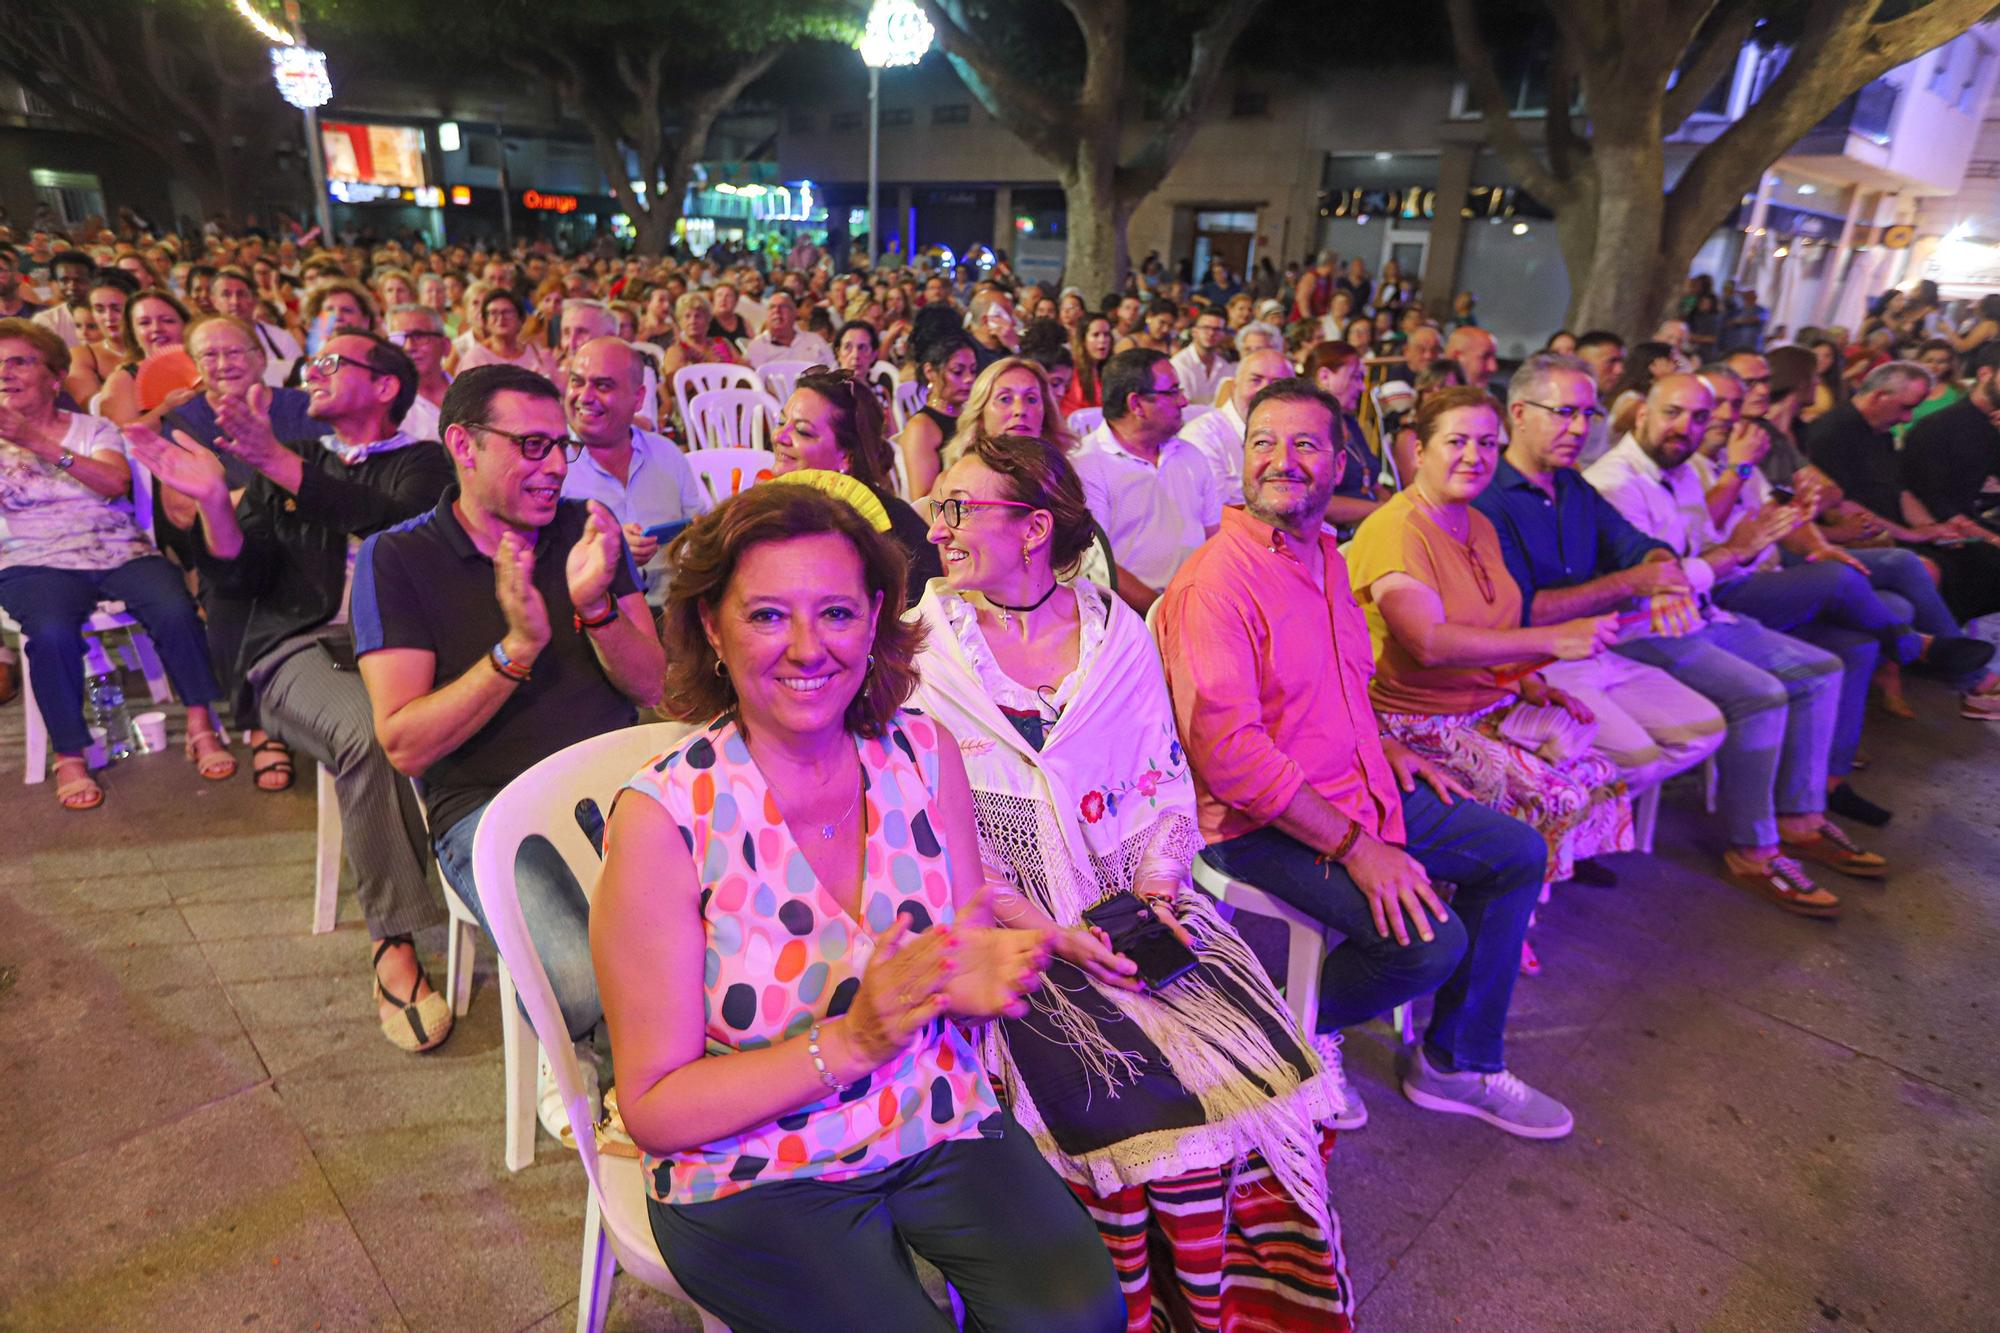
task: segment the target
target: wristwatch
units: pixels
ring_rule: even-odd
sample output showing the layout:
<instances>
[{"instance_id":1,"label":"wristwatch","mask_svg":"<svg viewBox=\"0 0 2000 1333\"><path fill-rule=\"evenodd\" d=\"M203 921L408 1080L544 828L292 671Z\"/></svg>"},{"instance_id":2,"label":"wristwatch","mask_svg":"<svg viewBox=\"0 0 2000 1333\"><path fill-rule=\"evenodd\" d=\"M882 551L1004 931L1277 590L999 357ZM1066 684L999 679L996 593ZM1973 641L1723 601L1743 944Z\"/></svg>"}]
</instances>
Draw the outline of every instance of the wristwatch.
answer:
<instances>
[{"instance_id":1,"label":"wristwatch","mask_svg":"<svg viewBox=\"0 0 2000 1333\"><path fill-rule=\"evenodd\" d=\"M1735 474L1742 480L1748 480L1756 470L1755 465L1747 462L1742 462L1734 465Z\"/></svg>"},{"instance_id":2,"label":"wristwatch","mask_svg":"<svg viewBox=\"0 0 2000 1333\"><path fill-rule=\"evenodd\" d=\"M76 457L72 450L64 446L60 451L54 463L57 468L66 472L71 469Z\"/></svg>"}]
</instances>

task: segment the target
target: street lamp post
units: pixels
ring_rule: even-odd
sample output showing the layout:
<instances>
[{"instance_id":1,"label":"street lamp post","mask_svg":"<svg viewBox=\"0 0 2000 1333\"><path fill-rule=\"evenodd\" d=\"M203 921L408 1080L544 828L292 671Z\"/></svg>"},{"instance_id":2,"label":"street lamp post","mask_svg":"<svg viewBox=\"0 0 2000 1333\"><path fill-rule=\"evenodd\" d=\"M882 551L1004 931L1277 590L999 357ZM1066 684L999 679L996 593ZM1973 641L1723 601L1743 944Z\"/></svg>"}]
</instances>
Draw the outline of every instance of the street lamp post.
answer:
<instances>
[{"instance_id":1,"label":"street lamp post","mask_svg":"<svg viewBox=\"0 0 2000 1333\"><path fill-rule=\"evenodd\" d=\"M324 53L305 45L296 0L287 0L284 11L290 29L281 28L244 0L235 0L237 11L261 35L272 44L269 51L274 81L283 99L303 112L307 155L314 193L314 216L323 244L332 244L332 234L323 147L318 124L318 109L330 100L332 92Z\"/></svg>"},{"instance_id":2,"label":"street lamp post","mask_svg":"<svg viewBox=\"0 0 2000 1333\"><path fill-rule=\"evenodd\" d=\"M856 46L870 73L870 117L868 163L868 262L872 271L880 252L879 203L879 98L881 69L916 65L929 48L935 35L931 24L913 0L874 0L863 36Z\"/></svg>"}]
</instances>

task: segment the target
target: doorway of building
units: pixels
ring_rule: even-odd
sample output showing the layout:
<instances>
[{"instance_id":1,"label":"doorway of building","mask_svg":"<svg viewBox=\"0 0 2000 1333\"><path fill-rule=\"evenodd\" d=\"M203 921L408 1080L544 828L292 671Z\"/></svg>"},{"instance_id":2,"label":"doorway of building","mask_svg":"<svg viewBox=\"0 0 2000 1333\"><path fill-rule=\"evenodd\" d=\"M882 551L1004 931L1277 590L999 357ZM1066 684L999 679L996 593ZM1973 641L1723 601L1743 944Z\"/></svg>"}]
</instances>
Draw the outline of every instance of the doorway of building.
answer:
<instances>
[{"instance_id":1,"label":"doorway of building","mask_svg":"<svg viewBox=\"0 0 2000 1333\"><path fill-rule=\"evenodd\" d=\"M1383 263L1393 259L1404 278L1414 282L1421 277L1428 246L1429 236L1428 230L1390 228L1385 231L1383 248L1375 272L1379 275Z\"/></svg>"},{"instance_id":2,"label":"doorway of building","mask_svg":"<svg viewBox=\"0 0 2000 1333\"><path fill-rule=\"evenodd\" d=\"M1254 259L1257 218L1255 210L1203 210L1194 214L1194 247L1192 268L1195 284L1204 281L1211 263L1218 258L1240 279L1245 278Z\"/></svg>"}]
</instances>

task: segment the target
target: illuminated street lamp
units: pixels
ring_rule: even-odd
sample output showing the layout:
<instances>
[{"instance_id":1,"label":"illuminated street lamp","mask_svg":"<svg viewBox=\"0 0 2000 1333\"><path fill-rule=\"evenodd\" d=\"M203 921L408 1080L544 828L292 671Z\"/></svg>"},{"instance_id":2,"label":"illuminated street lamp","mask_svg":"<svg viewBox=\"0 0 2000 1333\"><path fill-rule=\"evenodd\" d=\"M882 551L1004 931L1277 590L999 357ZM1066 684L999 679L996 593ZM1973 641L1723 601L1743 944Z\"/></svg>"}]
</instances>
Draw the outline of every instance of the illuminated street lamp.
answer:
<instances>
[{"instance_id":1,"label":"illuminated street lamp","mask_svg":"<svg viewBox=\"0 0 2000 1333\"><path fill-rule=\"evenodd\" d=\"M932 44L935 30L913 0L875 0L857 49L869 69L870 83L869 183L868 196L868 255L872 271L880 250L880 229L878 225L880 86L881 69L917 65Z\"/></svg>"},{"instance_id":2,"label":"illuminated street lamp","mask_svg":"<svg viewBox=\"0 0 2000 1333\"><path fill-rule=\"evenodd\" d=\"M318 109L331 100L332 90L324 53L306 45L299 24L297 0L286 0L284 11L290 29L280 26L256 9L248 0L231 0L236 11L259 35L272 44L269 51L274 81L282 98L302 112L305 122L307 155L313 186L315 219L324 245L332 241L323 145L318 128Z\"/></svg>"}]
</instances>

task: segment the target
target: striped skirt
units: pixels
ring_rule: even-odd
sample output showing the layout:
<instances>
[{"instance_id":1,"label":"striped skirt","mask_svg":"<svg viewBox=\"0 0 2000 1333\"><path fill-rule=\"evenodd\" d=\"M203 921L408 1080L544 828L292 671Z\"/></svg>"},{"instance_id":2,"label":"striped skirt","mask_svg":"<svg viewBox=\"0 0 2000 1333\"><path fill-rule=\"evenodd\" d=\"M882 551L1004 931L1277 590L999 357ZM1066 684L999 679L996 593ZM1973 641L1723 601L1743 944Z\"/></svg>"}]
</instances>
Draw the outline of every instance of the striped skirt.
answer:
<instances>
[{"instance_id":1,"label":"striped skirt","mask_svg":"<svg viewBox=\"0 0 2000 1333\"><path fill-rule=\"evenodd\" d=\"M1252 1155L1231 1175L1229 1168L1195 1171L1102 1195L1073 1179L1067 1183L1096 1223L1114 1263L1126 1301L1129 1333L1160 1333L1191 1326L1205 1333L1287 1333L1307 1329L1339 1333L1352 1329L1353 1302L1337 1230L1330 1236L1290 1199L1260 1156ZM1171 1278L1163 1285L1153 1267L1150 1241L1156 1236L1172 1260ZM1322 1129L1321 1156L1332 1152L1334 1132Z\"/></svg>"}]
</instances>

